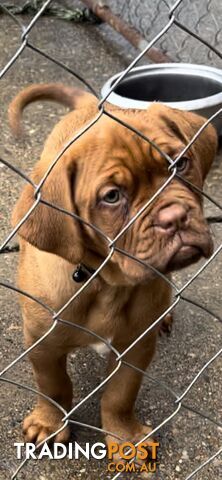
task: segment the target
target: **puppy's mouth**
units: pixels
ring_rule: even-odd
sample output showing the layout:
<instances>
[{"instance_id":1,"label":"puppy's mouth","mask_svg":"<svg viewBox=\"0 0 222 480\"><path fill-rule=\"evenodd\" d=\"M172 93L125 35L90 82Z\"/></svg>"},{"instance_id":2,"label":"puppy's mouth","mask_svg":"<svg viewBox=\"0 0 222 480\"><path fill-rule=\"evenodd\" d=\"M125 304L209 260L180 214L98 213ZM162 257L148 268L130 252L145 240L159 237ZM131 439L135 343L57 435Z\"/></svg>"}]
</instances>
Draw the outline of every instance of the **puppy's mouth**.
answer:
<instances>
[{"instance_id":1,"label":"puppy's mouth","mask_svg":"<svg viewBox=\"0 0 222 480\"><path fill-rule=\"evenodd\" d=\"M166 268L167 272L168 272L181 269L186 267L200 260L201 257L205 256L204 252L203 251L201 247L190 245L182 245L180 249L173 255L168 263Z\"/></svg>"},{"instance_id":2,"label":"puppy's mouth","mask_svg":"<svg viewBox=\"0 0 222 480\"><path fill-rule=\"evenodd\" d=\"M135 269L131 268L128 272L128 277L137 282L141 281L143 282L155 278L157 274L152 269L152 267L156 270L164 274L187 267L199 261L202 257L209 258L213 252L213 242L209 232L205 231L204 234L194 234L190 232L178 232L170 239L166 243L164 247L153 255L149 257L145 256L139 259L151 267L151 268L145 268L141 265Z\"/></svg>"},{"instance_id":3,"label":"puppy's mouth","mask_svg":"<svg viewBox=\"0 0 222 480\"><path fill-rule=\"evenodd\" d=\"M187 267L199 261L202 257L209 258L213 251L213 243L210 234L206 231L204 235L197 235L193 236L187 232L181 232L176 234L174 238L171 247L169 244L169 251L166 245L166 255L167 259L160 268L163 273L167 273Z\"/></svg>"},{"instance_id":4,"label":"puppy's mouth","mask_svg":"<svg viewBox=\"0 0 222 480\"><path fill-rule=\"evenodd\" d=\"M192 233L184 232L178 232L174 237L165 248L165 255L163 251L162 263L160 260L159 269L162 273L167 273L187 267L199 261L203 257L208 259L213 252L213 242L209 233L207 232L202 235L198 234L194 235Z\"/></svg>"},{"instance_id":5,"label":"puppy's mouth","mask_svg":"<svg viewBox=\"0 0 222 480\"><path fill-rule=\"evenodd\" d=\"M146 250L146 241L142 244L141 252L136 252L129 258L121 254L121 270L123 270L129 281L133 284L143 283L152 280L158 276L158 272L162 274L166 275L176 270L180 270L198 262L202 258L209 258L213 252L213 241L207 223L190 226L185 230L179 230L171 235L165 234L154 229L151 233L151 239ZM135 256L135 261L132 260Z\"/></svg>"}]
</instances>

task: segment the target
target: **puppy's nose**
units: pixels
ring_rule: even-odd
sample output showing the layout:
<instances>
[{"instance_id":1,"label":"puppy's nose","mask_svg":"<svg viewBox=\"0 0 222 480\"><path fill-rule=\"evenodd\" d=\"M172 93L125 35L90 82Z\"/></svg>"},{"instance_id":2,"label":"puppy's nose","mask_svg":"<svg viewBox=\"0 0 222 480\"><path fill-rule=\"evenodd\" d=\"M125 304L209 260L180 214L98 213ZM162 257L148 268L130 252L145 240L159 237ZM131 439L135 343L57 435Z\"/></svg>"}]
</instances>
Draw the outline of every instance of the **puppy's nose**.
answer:
<instances>
[{"instance_id":1,"label":"puppy's nose","mask_svg":"<svg viewBox=\"0 0 222 480\"><path fill-rule=\"evenodd\" d=\"M178 229L184 228L186 224L188 219L187 212L186 208L183 206L178 204L174 204L166 207L164 207L159 211L157 215L156 222L157 226L158 226L167 231L167 233L171 234L175 233Z\"/></svg>"}]
</instances>

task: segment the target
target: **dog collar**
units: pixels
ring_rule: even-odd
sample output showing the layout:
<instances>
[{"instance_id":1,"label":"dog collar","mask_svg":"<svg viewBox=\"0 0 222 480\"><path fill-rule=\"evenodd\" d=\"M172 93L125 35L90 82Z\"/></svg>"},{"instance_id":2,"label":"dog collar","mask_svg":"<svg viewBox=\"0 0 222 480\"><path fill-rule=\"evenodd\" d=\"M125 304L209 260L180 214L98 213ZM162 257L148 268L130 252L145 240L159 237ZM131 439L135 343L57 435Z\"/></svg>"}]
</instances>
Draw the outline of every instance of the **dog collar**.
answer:
<instances>
[{"instance_id":1,"label":"dog collar","mask_svg":"<svg viewBox=\"0 0 222 480\"><path fill-rule=\"evenodd\" d=\"M92 276L95 271L93 268L89 267L84 264L79 264L75 270L72 275L73 280L77 283L81 283L87 280Z\"/></svg>"}]
</instances>

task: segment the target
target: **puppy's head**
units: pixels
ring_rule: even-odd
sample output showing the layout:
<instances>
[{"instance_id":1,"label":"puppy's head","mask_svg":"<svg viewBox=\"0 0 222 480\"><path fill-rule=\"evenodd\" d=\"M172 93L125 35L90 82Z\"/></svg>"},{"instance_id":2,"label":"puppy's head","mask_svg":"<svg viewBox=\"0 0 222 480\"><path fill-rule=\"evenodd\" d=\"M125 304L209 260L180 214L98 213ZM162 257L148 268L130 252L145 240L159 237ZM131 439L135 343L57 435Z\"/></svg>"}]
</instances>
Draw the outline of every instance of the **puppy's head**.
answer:
<instances>
[{"instance_id":1,"label":"puppy's head","mask_svg":"<svg viewBox=\"0 0 222 480\"><path fill-rule=\"evenodd\" d=\"M67 150L50 173L41 191L41 199L78 215L86 221L96 225L110 239L115 238L137 212L147 203L147 206L133 223L117 241L116 246L164 273L186 266L198 260L201 256L208 257L212 252L212 242L207 224L203 217L201 196L189 184L201 189L216 152L217 138L214 129L210 124L197 139L177 165L177 175L149 204L149 200L163 186L169 176L169 165L165 159L157 150L136 134L104 115L95 125ZM109 250L108 243L92 229L85 224L40 202L19 231L20 235L38 248L60 255L74 264L106 256ZM116 115L133 127L139 130L157 144L159 148L173 159L177 157L204 122L203 118L191 113L174 110L159 104L155 104L146 111L117 111ZM56 128L49 138L41 159L34 170L33 181L38 184L56 154L73 134L72 112ZM117 251L110 260L113 271L118 271L122 282L137 283L153 276L152 272ZM16 206L13 217L13 224L17 223L32 205L34 200L34 188L29 184L24 190Z\"/></svg>"}]
</instances>

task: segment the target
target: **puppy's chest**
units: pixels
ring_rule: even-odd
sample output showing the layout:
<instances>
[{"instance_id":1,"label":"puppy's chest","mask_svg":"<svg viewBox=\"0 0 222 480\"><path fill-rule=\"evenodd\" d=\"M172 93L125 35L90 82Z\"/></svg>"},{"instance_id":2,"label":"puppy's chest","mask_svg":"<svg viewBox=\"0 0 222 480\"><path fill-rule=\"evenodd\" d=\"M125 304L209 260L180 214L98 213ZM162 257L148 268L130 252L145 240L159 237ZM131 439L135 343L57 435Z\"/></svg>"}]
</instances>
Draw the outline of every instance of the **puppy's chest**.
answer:
<instances>
[{"instance_id":1,"label":"puppy's chest","mask_svg":"<svg viewBox=\"0 0 222 480\"><path fill-rule=\"evenodd\" d=\"M87 327L94 331L97 331L98 334L104 335L108 337L113 337L115 330L116 325L120 320L123 316L124 307L129 297L129 293L128 289L117 287L103 286L97 292L89 303L86 315L86 319Z\"/></svg>"},{"instance_id":2,"label":"puppy's chest","mask_svg":"<svg viewBox=\"0 0 222 480\"><path fill-rule=\"evenodd\" d=\"M108 289L105 288L101 290L89 308L87 318L87 328L88 328L102 337L109 343L111 343L115 335L117 326L123 321L124 313L124 306L128 299L128 292L123 289L114 289L109 287ZM89 342L89 346L101 356L106 355L111 351L107 344L92 337Z\"/></svg>"}]
</instances>

